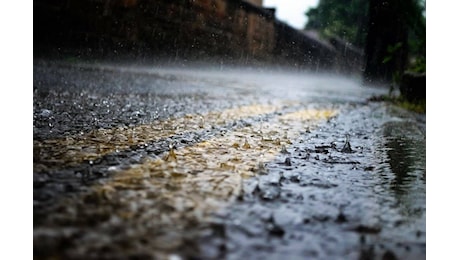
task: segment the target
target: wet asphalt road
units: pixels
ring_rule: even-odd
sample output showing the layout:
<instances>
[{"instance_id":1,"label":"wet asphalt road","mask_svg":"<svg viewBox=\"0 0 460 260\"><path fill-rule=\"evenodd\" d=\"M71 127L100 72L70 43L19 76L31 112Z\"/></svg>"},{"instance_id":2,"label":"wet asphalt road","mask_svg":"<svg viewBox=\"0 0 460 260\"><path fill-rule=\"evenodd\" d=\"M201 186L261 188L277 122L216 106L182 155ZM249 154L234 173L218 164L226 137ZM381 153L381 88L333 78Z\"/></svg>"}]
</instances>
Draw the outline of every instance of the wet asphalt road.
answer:
<instances>
[{"instance_id":1,"label":"wet asphalt road","mask_svg":"<svg viewBox=\"0 0 460 260\"><path fill-rule=\"evenodd\" d=\"M227 68L207 66L133 66L129 64L52 62L39 60L34 62L34 257L38 259L367 259L425 259L426 244L425 167L425 117L379 102L366 101L373 95L387 94L386 90L361 87L358 79L305 72L255 68Z\"/></svg>"}]
</instances>

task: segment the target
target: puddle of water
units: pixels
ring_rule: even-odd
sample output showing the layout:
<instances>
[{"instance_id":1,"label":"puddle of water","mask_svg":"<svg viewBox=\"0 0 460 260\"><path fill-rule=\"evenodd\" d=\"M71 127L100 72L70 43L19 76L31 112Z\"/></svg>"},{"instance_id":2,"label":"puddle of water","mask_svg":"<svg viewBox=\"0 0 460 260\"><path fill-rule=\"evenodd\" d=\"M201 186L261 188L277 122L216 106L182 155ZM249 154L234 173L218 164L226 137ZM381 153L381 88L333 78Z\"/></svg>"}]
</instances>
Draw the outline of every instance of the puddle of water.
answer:
<instances>
[{"instance_id":1,"label":"puddle of water","mask_svg":"<svg viewBox=\"0 0 460 260\"><path fill-rule=\"evenodd\" d=\"M384 146L387 156L384 164L388 165L393 175L390 181L389 186L393 194L396 198L402 211L409 217L418 217L425 212L426 192L426 152L425 137L421 132L412 122L402 121L392 121L385 124L383 128Z\"/></svg>"},{"instance_id":2,"label":"puddle of water","mask_svg":"<svg viewBox=\"0 0 460 260\"><path fill-rule=\"evenodd\" d=\"M411 183L415 182L419 180L426 184L425 175L425 146L419 142L402 137L388 137L386 145L389 149L387 152L389 157L389 162L391 169L395 174L396 177L392 184L392 189L399 194L404 192L410 187Z\"/></svg>"}]
</instances>

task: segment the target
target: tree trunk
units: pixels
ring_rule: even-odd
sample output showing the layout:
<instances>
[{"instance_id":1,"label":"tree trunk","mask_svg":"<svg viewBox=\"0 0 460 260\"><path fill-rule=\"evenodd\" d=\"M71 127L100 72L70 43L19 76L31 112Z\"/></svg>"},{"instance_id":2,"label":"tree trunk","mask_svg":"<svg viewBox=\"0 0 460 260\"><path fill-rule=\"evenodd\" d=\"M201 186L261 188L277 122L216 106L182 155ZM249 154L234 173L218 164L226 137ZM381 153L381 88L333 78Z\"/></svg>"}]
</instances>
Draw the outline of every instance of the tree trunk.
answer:
<instances>
[{"instance_id":1,"label":"tree trunk","mask_svg":"<svg viewBox=\"0 0 460 260\"><path fill-rule=\"evenodd\" d=\"M366 55L366 66L364 74L364 80L366 84L388 84L400 77L404 71L407 62L408 44L408 23L404 13L408 3L403 3L411 0L370 0L369 9L369 27L365 51Z\"/></svg>"}]
</instances>

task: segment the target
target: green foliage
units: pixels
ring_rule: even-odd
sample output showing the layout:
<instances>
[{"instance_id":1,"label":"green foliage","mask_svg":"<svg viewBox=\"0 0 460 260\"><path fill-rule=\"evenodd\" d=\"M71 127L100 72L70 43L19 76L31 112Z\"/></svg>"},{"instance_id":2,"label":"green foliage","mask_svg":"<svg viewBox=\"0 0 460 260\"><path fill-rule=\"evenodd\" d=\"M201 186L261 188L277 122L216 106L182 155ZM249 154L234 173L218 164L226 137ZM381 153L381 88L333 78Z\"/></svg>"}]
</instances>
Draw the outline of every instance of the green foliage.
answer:
<instances>
[{"instance_id":1,"label":"green foliage","mask_svg":"<svg viewBox=\"0 0 460 260\"><path fill-rule=\"evenodd\" d=\"M337 36L348 41L357 46L363 47L365 43L367 32L367 25L368 19L367 15L368 11L368 0L320 0L318 7L312 8L305 13L308 17L308 22L304 29L312 29L317 30L324 36L328 37Z\"/></svg>"},{"instance_id":2,"label":"green foliage","mask_svg":"<svg viewBox=\"0 0 460 260\"><path fill-rule=\"evenodd\" d=\"M425 12L426 0L415 0L408 12L410 30L408 38L409 52L409 64L407 69L410 71L415 72L421 73L426 72L426 19L424 14Z\"/></svg>"},{"instance_id":3,"label":"green foliage","mask_svg":"<svg viewBox=\"0 0 460 260\"><path fill-rule=\"evenodd\" d=\"M426 57L424 56L418 56L420 57L416 57L414 61L410 63L408 70L409 71L418 73L422 73L426 72Z\"/></svg>"},{"instance_id":4,"label":"green foliage","mask_svg":"<svg viewBox=\"0 0 460 260\"><path fill-rule=\"evenodd\" d=\"M390 94L388 95L374 96L370 98L370 101L379 102L385 102L390 103L405 109L411 111L418 113L426 113L426 100L422 100L415 102L411 102L407 100L400 96L398 97Z\"/></svg>"},{"instance_id":5,"label":"green foliage","mask_svg":"<svg viewBox=\"0 0 460 260\"><path fill-rule=\"evenodd\" d=\"M344 39L359 47L365 46L368 29L368 24L369 0L320 0L317 7L309 9L306 13L308 21L304 29L311 29L318 30L321 34L327 38L334 36ZM421 56L425 57L426 35L426 23L425 12L426 0L407 0L401 2L401 12L404 12L404 17L408 20L405 21L410 29L408 42L409 50L409 57L413 59ZM398 49L402 47L402 43L399 45L387 47L388 55L382 62L387 63L392 59L391 55L395 53Z\"/></svg>"},{"instance_id":6,"label":"green foliage","mask_svg":"<svg viewBox=\"0 0 460 260\"><path fill-rule=\"evenodd\" d=\"M383 64L387 63L394 59L394 57L395 53L401 49L403 44L402 43L402 42L395 43L397 44L387 46L387 57L386 55L382 62Z\"/></svg>"},{"instance_id":7,"label":"green foliage","mask_svg":"<svg viewBox=\"0 0 460 260\"><path fill-rule=\"evenodd\" d=\"M404 100L399 100L396 102L396 106L397 105L411 111L419 113L426 113L426 100L423 100L419 102L411 102Z\"/></svg>"}]
</instances>

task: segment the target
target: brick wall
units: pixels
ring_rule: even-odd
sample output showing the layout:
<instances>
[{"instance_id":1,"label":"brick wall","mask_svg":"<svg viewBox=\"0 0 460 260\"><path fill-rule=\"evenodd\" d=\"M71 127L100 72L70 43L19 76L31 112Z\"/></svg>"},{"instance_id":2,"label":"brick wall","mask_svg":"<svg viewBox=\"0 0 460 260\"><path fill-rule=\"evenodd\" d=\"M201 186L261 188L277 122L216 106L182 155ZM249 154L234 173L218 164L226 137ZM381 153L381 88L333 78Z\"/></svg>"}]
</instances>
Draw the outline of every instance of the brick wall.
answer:
<instances>
[{"instance_id":1,"label":"brick wall","mask_svg":"<svg viewBox=\"0 0 460 260\"><path fill-rule=\"evenodd\" d=\"M269 10L259 7L248 1L234 0L102 0L34 0L34 56L61 55L85 55L111 57L123 54L150 59L160 58L177 59L217 59L227 62L245 62L249 61L285 63L289 65L310 67L316 69L328 69L335 68L339 55L334 49L314 40L274 18L274 10Z\"/></svg>"},{"instance_id":2,"label":"brick wall","mask_svg":"<svg viewBox=\"0 0 460 260\"><path fill-rule=\"evenodd\" d=\"M154 1L142 0L69 0L65 1L49 0L35 0L34 5L34 42L36 55L54 49L77 49L106 54L113 52L117 53L138 50L156 55L203 56L222 56L232 58L249 55L257 59L268 59L274 47L274 34L273 17L265 13L263 9L255 8L242 1L216 0L188 0L176 1L158 0Z\"/></svg>"}]
</instances>

